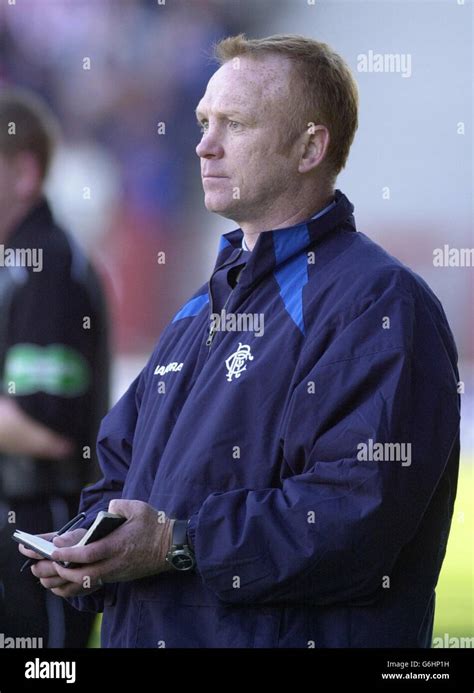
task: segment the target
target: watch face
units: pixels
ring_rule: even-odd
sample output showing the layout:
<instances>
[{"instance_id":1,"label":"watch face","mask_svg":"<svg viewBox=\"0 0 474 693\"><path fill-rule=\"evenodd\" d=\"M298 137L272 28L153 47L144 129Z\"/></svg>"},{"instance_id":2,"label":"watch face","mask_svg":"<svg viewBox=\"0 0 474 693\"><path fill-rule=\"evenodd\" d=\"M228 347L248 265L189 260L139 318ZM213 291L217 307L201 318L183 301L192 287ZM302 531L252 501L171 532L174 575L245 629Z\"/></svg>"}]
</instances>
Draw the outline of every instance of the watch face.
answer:
<instances>
[{"instance_id":1,"label":"watch face","mask_svg":"<svg viewBox=\"0 0 474 693\"><path fill-rule=\"evenodd\" d=\"M194 567L194 562L191 556L185 553L178 553L173 555L171 560L174 568L178 570L183 571L189 570Z\"/></svg>"}]
</instances>

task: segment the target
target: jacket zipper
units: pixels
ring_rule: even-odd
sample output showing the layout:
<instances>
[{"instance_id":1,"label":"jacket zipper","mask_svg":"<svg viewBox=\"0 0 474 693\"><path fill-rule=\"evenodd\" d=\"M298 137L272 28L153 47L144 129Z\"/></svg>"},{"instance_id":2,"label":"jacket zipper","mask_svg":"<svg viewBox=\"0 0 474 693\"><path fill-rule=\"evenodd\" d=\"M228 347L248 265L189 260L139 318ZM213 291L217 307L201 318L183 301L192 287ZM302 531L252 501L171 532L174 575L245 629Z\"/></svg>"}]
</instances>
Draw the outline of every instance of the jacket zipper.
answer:
<instances>
[{"instance_id":1,"label":"jacket zipper","mask_svg":"<svg viewBox=\"0 0 474 693\"><path fill-rule=\"evenodd\" d=\"M213 300L211 288L212 279L216 273L221 270L228 265L233 264L241 255L244 249L240 249L239 253L236 257L220 266L214 271L210 278L208 286L208 290L210 306L210 315L214 314L213 305ZM209 334L205 344L210 350L217 330L211 318L211 323L209 329ZM233 288L229 294L225 303L222 310L225 310L233 291Z\"/></svg>"}]
</instances>

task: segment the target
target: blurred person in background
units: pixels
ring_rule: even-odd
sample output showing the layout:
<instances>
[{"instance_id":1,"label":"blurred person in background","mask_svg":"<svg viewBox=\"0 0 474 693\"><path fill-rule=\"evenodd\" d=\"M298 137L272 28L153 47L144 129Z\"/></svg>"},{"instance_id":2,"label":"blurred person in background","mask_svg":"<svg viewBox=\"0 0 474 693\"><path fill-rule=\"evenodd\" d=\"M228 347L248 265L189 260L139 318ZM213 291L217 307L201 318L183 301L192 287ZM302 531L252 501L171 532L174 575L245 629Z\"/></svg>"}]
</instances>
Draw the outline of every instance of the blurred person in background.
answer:
<instances>
[{"instance_id":1,"label":"blurred person in background","mask_svg":"<svg viewBox=\"0 0 474 693\"><path fill-rule=\"evenodd\" d=\"M76 568L41 559L32 569L44 585L84 610L103 611L102 644L108 647L430 647L435 605L435 590L445 553L456 492L459 455L459 403L456 347L441 305L424 280L356 229L352 204L334 183L346 163L358 123L358 90L346 62L327 45L302 36L275 36L250 41L239 35L222 41L216 50L220 64L196 110L203 137L197 147L207 210L236 221L241 227L223 236L213 273L176 314L163 333L147 365L103 421L97 442L103 478L83 493L81 508L86 514L83 527L55 539L54 561L72 561ZM124 515L128 521L106 538L85 547L73 547L101 509Z\"/></svg>"},{"instance_id":2,"label":"blurred person in background","mask_svg":"<svg viewBox=\"0 0 474 693\"><path fill-rule=\"evenodd\" d=\"M114 315L114 352L148 354L158 334L166 325L170 312L194 290L204 254L208 256L206 243L191 273L176 287L167 274L172 272L170 262L156 273L156 262L149 261L154 251L176 248L181 239L190 242L192 234L190 220L197 221L192 206L182 204L196 194L196 179L194 175L195 106L214 68L208 57L209 46L221 36L232 32L244 19L238 6L216 0L179 0L163 5L135 0L118 5L108 0L86 0L76 3L60 0L53 2L17 4L13 9L0 4L0 80L23 85L41 92L60 118L66 141L81 156L84 147L96 147L116 163L121 189L100 230L101 238L94 239L94 258L107 257L104 275L112 278L114 290L109 292L110 309ZM100 170L94 167L89 171L95 190L78 223L83 233L85 216L98 204L101 184L108 184ZM73 204L65 208L75 179L73 174L55 189L67 191L60 201L66 228L74 215ZM82 70L85 47L87 55L94 56L90 70ZM146 305L148 295L161 295L158 305ZM135 260L142 265L138 274L130 260L132 246ZM49 185L54 187L59 168L56 164ZM166 122L166 136L159 135L157 125ZM248 20L254 22L254 8Z\"/></svg>"},{"instance_id":3,"label":"blurred person in background","mask_svg":"<svg viewBox=\"0 0 474 693\"><path fill-rule=\"evenodd\" d=\"M86 647L94 616L80 613L41 587L28 570L20 574L21 561L10 535L16 528L32 533L58 530L77 513L81 488L96 477L95 442L99 422L108 407L109 368L107 313L100 282L91 264L71 236L56 225L43 191L44 184L59 131L55 118L43 101L29 91L7 87L0 91L0 365L2 391L0 397L0 628L6 637L40 637L45 647Z\"/></svg>"}]
</instances>

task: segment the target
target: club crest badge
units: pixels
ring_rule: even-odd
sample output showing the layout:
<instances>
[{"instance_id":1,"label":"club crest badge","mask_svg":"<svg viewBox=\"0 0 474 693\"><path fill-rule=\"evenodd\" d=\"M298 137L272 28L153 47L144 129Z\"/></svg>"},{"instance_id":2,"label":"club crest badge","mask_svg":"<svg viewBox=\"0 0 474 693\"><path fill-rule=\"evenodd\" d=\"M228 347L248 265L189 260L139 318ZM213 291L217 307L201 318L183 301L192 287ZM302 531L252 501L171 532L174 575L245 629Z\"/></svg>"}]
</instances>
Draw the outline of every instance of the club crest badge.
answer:
<instances>
[{"instance_id":1,"label":"club crest badge","mask_svg":"<svg viewBox=\"0 0 474 693\"><path fill-rule=\"evenodd\" d=\"M239 378L242 372L247 369L247 361L252 361L254 358L251 352L251 346L243 344L239 342L238 349L225 360L225 364L228 372L226 377L229 382L234 378Z\"/></svg>"}]
</instances>

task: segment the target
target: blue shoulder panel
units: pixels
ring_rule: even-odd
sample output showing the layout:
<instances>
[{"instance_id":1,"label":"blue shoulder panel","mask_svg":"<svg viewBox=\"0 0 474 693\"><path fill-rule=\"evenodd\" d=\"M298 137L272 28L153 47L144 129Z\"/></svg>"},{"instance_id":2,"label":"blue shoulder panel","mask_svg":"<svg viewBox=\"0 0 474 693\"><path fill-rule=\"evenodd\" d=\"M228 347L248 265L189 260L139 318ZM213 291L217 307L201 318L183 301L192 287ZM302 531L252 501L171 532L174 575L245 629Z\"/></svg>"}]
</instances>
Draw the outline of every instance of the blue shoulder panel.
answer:
<instances>
[{"instance_id":1,"label":"blue shoulder panel","mask_svg":"<svg viewBox=\"0 0 474 693\"><path fill-rule=\"evenodd\" d=\"M186 317L191 317L197 315L205 305L209 302L209 298L207 293L196 296L189 300L178 312L173 318L172 322L179 320Z\"/></svg>"},{"instance_id":2,"label":"blue shoulder panel","mask_svg":"<svg viewBox=\"0 0 474 693\"><path fill-rule=\"evenodd\" d=\"M303 288L308 281L308 267L307 256L305 252L298 253L299 249L303 249L309 244L309 234L307 226L303 226L297 231L282 234L273 231L273 238L276 264L284 263L283 265L275 270L275 276L280 288L281 297L289 314L301 332L305 335L305 329L303 311ZM291 256L295 251L296 253L293 259L285 263L285 259Z\"/></svg>"}]
</instances>

